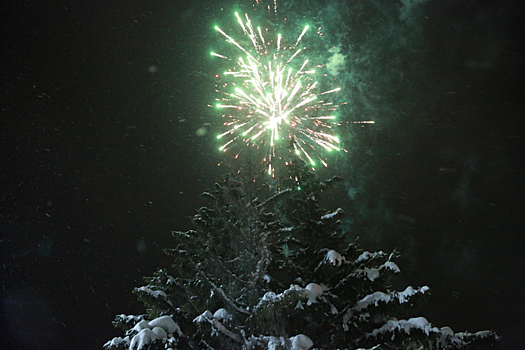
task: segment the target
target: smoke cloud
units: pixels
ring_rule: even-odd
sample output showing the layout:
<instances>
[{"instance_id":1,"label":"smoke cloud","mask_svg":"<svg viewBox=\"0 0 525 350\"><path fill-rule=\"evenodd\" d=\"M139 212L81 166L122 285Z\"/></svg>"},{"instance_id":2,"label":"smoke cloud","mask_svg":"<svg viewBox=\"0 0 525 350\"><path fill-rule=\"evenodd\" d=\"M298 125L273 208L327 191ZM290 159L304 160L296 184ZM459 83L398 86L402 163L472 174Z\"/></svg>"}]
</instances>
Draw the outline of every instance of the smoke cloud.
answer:
<instances>
[{"instance_id":1,"label":"smoke cloud","mask_svg":"<svg viewBox=\"0 0 525 350\"><path fill-rule=\"evenodd\" d=\"M328 50L328 52L333 56L329 57L328 62L326 66L329 70L329 72L332 76L336 76L340 74L338 73L345 68L345 60L347 56L342 54L341 51L341 46L339 45L340 46L333 47Z\"/></svg>"}]
</instances>

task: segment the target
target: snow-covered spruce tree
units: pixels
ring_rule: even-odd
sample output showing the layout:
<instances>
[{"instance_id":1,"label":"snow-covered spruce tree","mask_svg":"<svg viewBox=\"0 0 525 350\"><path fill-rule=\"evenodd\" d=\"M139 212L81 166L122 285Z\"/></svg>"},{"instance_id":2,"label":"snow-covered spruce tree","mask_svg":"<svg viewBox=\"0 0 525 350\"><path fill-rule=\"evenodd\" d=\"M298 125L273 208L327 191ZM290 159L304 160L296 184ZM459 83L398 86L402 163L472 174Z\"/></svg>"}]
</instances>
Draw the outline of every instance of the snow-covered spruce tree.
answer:
<instances>
[{"instance_id":1,"label":"snow-covered spruce tree","mask_svg":"<svg viewBox=\"0 0 525 350\"><path fill-rule=\"evenodd\" d=\"M185 232L174 232L174 247L165 251L173 258L173 264L156 272L153 277L146 278L147 285L134 290L146 307L146 313L138 316L119 315L113 323L127 332L124 338L118 337L106 343L105 349L306 349L479 349L491 347L498 339L492 331L455 333L448 327L436 328L423 317L397 319L396 315L407 315L406 309L427 296L429 287L407 287L402 291L391 290L388 282L400 271L394 260L398 253L370 252L361 250L355 242L349 242L339 226L342 209L326 212L318 206L319 197L339 179L322 182L298 159L288 164L288 177L272 187L249 180L240 173L228 176L203 196L209 199L209 206L200 208L192 220L195 229Z\"/></svg>"}]
</instances>

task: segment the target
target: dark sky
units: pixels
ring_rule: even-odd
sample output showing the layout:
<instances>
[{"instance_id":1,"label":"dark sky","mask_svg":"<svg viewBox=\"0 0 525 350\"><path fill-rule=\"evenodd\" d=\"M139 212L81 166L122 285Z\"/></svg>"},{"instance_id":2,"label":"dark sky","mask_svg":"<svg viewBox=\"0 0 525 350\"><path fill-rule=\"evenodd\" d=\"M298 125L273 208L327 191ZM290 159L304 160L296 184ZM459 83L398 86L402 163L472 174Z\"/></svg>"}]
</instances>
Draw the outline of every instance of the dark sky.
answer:
<instances>
[{"instance_id":1,"label":"dark sky","mask_svg":"<svg viewBox=\"0 0 525 350\"><path fill-rule=\"evenodd\" d=\"M215 20L229 18L224 14L235 6L232 1L6 1L0 7L1 86L0 149L0 224L2 335L14 349L95 349L118 334L110 324L116 314L142 312L131 291L147 276L170 261L159 252L170 244L170 231L190 228L188 218L203 203L198 197L228 170L217 166L223 157L217 150L214 112L206 106L213 101L213 66L208 54L219 38L212 28ZM347 147L352 152L333 167L346 180L327 201L343 206L348 215L345 223L366 249L398 250L402 251L400 284L429 285L433 291L429 304L416 311L438 326L449 325L456 331L495 328L506 340L508 349L525 349L525 238L524 87L524 7L516 2L429 0L423 14L424 22L405 38L420 38L412 56L387 50L377 41L366 54L350 42L359 38L380 38L379 31L388 29L382 21L357 16L345 18L352 29L339 33L342 44L355 50L355 57L372 55L354 74L371 87L360 101L355 91L355 119L375 119L372 127L348 127ZM403 85L386 83L399 75L399 67L404 67ZM387 6L380 16L399 18ZM320 8L336 2L318 1ZM346 89L353 91L348 78Z\"/></svg>"}]
</instances>

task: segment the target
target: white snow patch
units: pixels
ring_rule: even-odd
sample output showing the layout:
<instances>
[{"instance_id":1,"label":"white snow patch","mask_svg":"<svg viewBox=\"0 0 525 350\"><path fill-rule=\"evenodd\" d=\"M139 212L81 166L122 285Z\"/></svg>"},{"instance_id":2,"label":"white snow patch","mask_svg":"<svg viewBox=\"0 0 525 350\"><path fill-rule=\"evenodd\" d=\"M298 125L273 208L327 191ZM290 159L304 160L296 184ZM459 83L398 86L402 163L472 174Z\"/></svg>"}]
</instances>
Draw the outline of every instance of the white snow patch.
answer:
<instances>
[{"instance_id":1,"label":"white snow patch","mask_svg":"<svg viewBox=\"0 0 525 350\"><path fill-rule=\"evenodd\" d=\"M341 266L342 262L346 261L345 260L345 258L340 255L337 251L333 250L329 250L326 255L324 260L330 263L335 266Z\"/></svg>"},{"instance_id":2,"label":"white snow patch","mask_svg":"<svg viewBox=\"0 0 525 350\"><path fill-rule=\"evenodd\" d=\"M339 215L343 213L343 212L342 208L337 208L334 212L328 213L322 216L321 219L322 220L326 220L331 218L337 215Z\"/></svg>"},{"instance_id":3,"label":"white snow patch","mask_svg":"<svg viewBox=\"0 0 525 350\"><path fill-rule=\"evenodd\" d=\"M154 334L151 329L147 328L144 329L143 329L137 334L132 338L131 343L129 349L132 350L140 350L145 346L151 343L153 340L157 339L157 338L156 334Z\"/></svg>"},{"instance_id":4,"label":"white snow patch","mask_svg":"<svg viewBox=\"0 0 525 350\"><path fill-rule=\"evenodd\" d=\"M139 332L132 337L131 341L129 341L129 337L122 339L114 338L111 343L112 346L114 342L119 342L126 345L129 344L129 350L139 350L153 341L157 339L165 339L169 341L173 333L176 333L180 336L184 336L179 327L170 316L161 316L149 322L142 320L135 325L129 332L134 331Z\"/></svg>"},{"instance_id":5,"label":"white snow patch","mask_svg":"<svg viewBox=\"0 0 525 350\"><path fill-rule=\"evenodd\" d=\"M493 335L493 332L488 330L483 330L485 331L479 331L475 333L475 337L476 336L480 338L484 338L489 337Z\"/></svg>"},{"instance_id":6,"label":"white snow patch","mask_svg":"<svg viewBox=\"0 0 525 350\"><path fill-rule=\"evenodd\" d=\"M454 335L454 334L453 330L450 327L446 326L445 326L440 329L442 335L446 336L450 336Z\"/></svg>"},{"instance_id":7,"label":"white snow patch","mask_svg":"<svg viewBox=\"0 0 525 350\"><path fill-rule=\"evenodd\" d=\"M424 332L428 336L430 332L439 333L439 329L431 325L425 317L415 317L408 320L390 320L380 328L374 330L366 336L371 336L375 337L379 334L382 334L388 332L393 332L397 330L402 331L408 335L414 329L418 329Z\"/></svg>"},{"instance_id":8,"label":"white snow patch","mask_svg":"<svg viewBox=\"0 0 525 350\"><path fill-rule=\"evenodd\" d=\"M432 327L432 326L425 317L414 317L416 318L411 318L407 320L403 327L406 333L409 333L411 329L415 329L414 328L422 330L428 336L431 331L434 332L439 332L439 331L436 327Z\"/></svg>"},{"instance_id":9,"label":"white snow patch","mask_svg":"<svg viewBox=\"0 0 525 350\"><path fill-rule=\"evenodd\" d=\"M124 337L126 338L116 337L109 341L104 344L104 348L107 348L112 346L117 347L122 347L120 346L129 347L130 341L129 336Z\"/></svg>"},{"instance_id":10,"label":"white snow patch","mask_svg":"<svg viewBox=\"0 0 525 350\"><path fill-rule=\"evenodd\" d=\"M393 262L389 261L388 261L381 265L380 269L391 270L395 272L395 273L399 273L400 271L398 265Z\"/></svg>"},{"instance_id":11,"label":"white snow patch","mask_svg":"<svg viewBox=\"0 0 525 350\"><path fill-rule=\"evenodd\" d=\"M337 309L334 305L330 303L331 313L334 314L338 314L338 310Z\"/></svg>"},{"instance_id":12,"label":"white snow patch","mask_svg":"<svg viewBox=\"0 0 525 350\"><path fill-rule=\"evenodd\" d=\"M353 308L358 311L359 311L366 308L370 305L373 304L377 306L381 301L386 302L390 301L391 297L390 295L378 291L368 295L363 298L359 301L357 303L355 307Z\"/></svg>"},{"instance_id":13,"label":"white snow patch","mask_svg":"<svg viewBox=\"0 0 525 350\"><path fill-rule=\"evenodd\" d=\"M305 288L306 292L306 296L308 299L307 305L311 305L311 304L316 302L317 297L321 296L323 294L323 290L321 286L315 283L309 283Z\"/></svg>"},{"instance_id":14,"label":"white snow patch","mask_svg":"<svg viewBox=\"0 0 525 350\"><path fill-rule=\"evenodd\" d=\"M139 291L145 292L146 293L156 298L160 297L158 296L167 297L166 293L165 293L162 291L155 291L147 287L143 286L139 288L135 288Z\"/></svg>"},{"instance_id":15,"label":"white snow patch","mask_svg":"<svg viewBox=\"0 0 525 350\"><path fill-rule=\"evenodd\" d=\"M303 334L300 334L290 338L291 343L292 341L292 346L291 350L309 350L313 345L313 341L307 336Z\"/></svg>"},{"instance_id":16,"label":"white snow patch","mask_svg":"<svg viewBox=\"0 0 525 350\"><path fill-rule=\"evenodd\" d=\"M410 297L418 293L424 293L429 290L429 286L425 286L415 289L409 285L403 292L395 292L388 294L381 292L375 292L366 296L359 301L353 309L359 311L368 307L372 304L376 306L381 302L387 303L391 301L396 297L400 304L407 302Z\"/></svg>"},{"instance_id":17,"label":"white snow patch","mask_svg":"<svg viewBox=\"0 0 525 350\"><path fill-rule=\"evenodd\" d=\"M272 291L266 292L262 298L260 300L257 306L258 307L260 306L262 302L276 302L282 300L287 294L300 292L304 291L304 289L297 285L290 285L290 288L278 294Z\"/></svg>"},{"instance_id":18,"label":"white snow patch","mask_svg":"<svg viewBox=\"0 0 525 350\"><path fill-rule=\"evenodd\" d=\"M449 342L448 340L453 338L454 337L454 333L452 329L450 327L446 326L440 329L441 333L440 338L437 343L443 346L443 349Z\"/></svg>"},{"instance_id":19,"label":"white snow patch","mask_svg":"<svg viewBox=\"0 0 525 350\"><path fill-rule=\"evenodd\" d=\"M367 277L370 281L374 281L376 279L380 276L380 273L378 269L376 268L365 268L364 272L366 273Z\"/></svg>"},{"instance_id":20,"label":"white snow patch","mask_svg":"<svg viewBox=\"0 0 525 350\"><path fill-rule=\"evenodd\" d=\"M213 314L213 318L218 320L221 321L228 321L232 319L232 317L225 308L220 308Z\"/></svg>"},{"instance_id":21,"label":"white snow patch","mask_svg":"<svg viewBox=\"0 0 525 350\"><path fill-rule=\"evenodd\" d=\"M409 286L403 292L399 293L398 294L399 303L403 303L407 301L409 297L419 292L424 294L425 292L429 290L429 286L425 286L418 288L416 291L413 287Z\"/></svg>"},{"instance_id":22,"label":"white snow patch","mask_svg":"<svg viewBox=\"0 0 525 350\"><path fill-rule=\"evenodd\" d=\"M275 292L271 291L269 291L264 294L261 300L262 301L269 301L271 302L277 299L277 296Z\"/></svg>"},{"instance_id":23,"label":"white snow patch","mask_svg":"<svg viewBox=\"0 0 525 350\"><path fill-rule=\"evenodd\" d=\"M274 350L281 349L286 346L285 340L283 337L279 337L279 338L273 336L269 336L268 339L268 350Z\"/></svg>"},{"instance_id":24,"label":"white snow patch","mask_svg":"<svg viewBox=\"0 0 525 350\"><path fill-rule=\"evenodd\" d=\"M376 345L371 348L366 349L364 348L359 348L355 350L372 350L379 349L381 345L382 344L378 344Z\"/></svg>"},{"instance_id":25,"label":"white snow patch","mask_svg":"<svg viewBox=\"0 0 525 350\"><path fill-rule=\"evenodd\" d=\"M373 254L367 251L365 251L356 259L356 263L362 262L368 260L372 257L373 257Z\"/></svg>"},{"instance_id":26,"label":"white snow patch","mask_svg":"<svg viewBox=\"0 0 525 350\"><path fill-rule=\"evenodd\" d=\"M213 319L213 314L208 310L206 310L200 315L196 317L193 321L194 322L199 323L203 322L207 322Z\"/></svg>"},{"instance_id":27,"label":"white snow patch","mask_svg":"<svg viewBox=\"0 0 525 350\"><path fill-rule=\"evenodd\" d=\"M395 272L396 273L400 272L400 270L396 264L392 262L387 262L378 268L372 267L374 268L370 268L366 267L363 269L356 269L354 273L352 273L352 277L353 276L359 277L365 275L370 281L374 281L375 280L380 276L381 272L387 270L391 270Z\"/></svg>"},{"instance_id":28,"label":"white snow patch","mask_svg":"<svg viewBox=\"0 0 525 350\"><path fill-rule=\"evenodd\" d=\"M135 325L132 329L132 330L137 332L137 333L146 328L150 328L150 327L147 321L143 320L142 320L136 324Z\"/></svg>"},{"instance_id":29,"label":"white snow patch","mask_svg":"<svg viewBox=\"0 0 525 350\"><path fill-rule=\"evenodd\" d=\"M163 328L159 327L154 327L152 330L152 331L155 335L157 339L161 339L166 338L168 337L167 333Z\"/></svg>"},{"instance_id":30,"label":"white snow patch","mask_svg":"<svg viewBox=\"0 0 525 350\"><path fill-rule=\"evenodd\" d=\"M149 326L150 328L161 327L167 333L172 334L176 333L180 336L184 336L183 335L179 326L170 316L161 316L149 322Z\"/></svg>"},{"instance_id":31,"label":"white snow patch","mask_svg":"<svg viewBox=\"0 0 525 350\"><path fill-rule=\"evenodd\" d=\"M133 321L137 322L142 319L142 316L130 315L121 314L116 317L121 321L127 324Z\"/></svg>"}]
</instances>

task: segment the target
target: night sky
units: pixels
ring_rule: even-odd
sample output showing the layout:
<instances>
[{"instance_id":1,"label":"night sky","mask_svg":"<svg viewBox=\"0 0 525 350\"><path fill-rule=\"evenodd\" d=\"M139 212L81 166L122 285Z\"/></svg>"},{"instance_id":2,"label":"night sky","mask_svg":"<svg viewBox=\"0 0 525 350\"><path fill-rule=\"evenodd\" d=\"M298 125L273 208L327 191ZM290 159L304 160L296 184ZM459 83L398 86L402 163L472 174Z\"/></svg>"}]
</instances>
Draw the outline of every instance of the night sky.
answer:
<instances>
[{"instance_id":1,"label":"night sky","mask_svg":"<svg viewBox=\"0 0 525 350\"><path fill-rule=\"evenodd\" d=\"M213 29L216 20L228 27L232 11L241 1L86 1L12 1L0 4L1 95L0 144L1 349L97 349L119 333L110 325L116 314L143 312L131 290L170 260L160 252L171 245L171 231L189 229L189 217L204 203L198 196L231 168L216 165L225 159L215 139L218 115L206 105L213 102L214 63L208 54L220 39ZM525 124L524 5L511 1L429 0L414 16L419 22L404 18L407 30L395 32L388 26L399 22L401 2L385 1L355 12L357 1L317 1L320 17L337 7L345 20L326 24L326 40L337 38L347 53L348 71L339 73L351 106L346 120L375 120L374 125L345 124L343 138L349 154L337 156L330 170L320 175L340 175L346 180L326 198L327 206L342 206L346 213L344 224L366 250L401 251L399 285L430 285L432 294L429 303L413 311L439 326L450 325L455 331L493 329L505 338L506 349L525 349ZM385 44L383 32L399 37Z\"/></svg>"}]
</instances>

